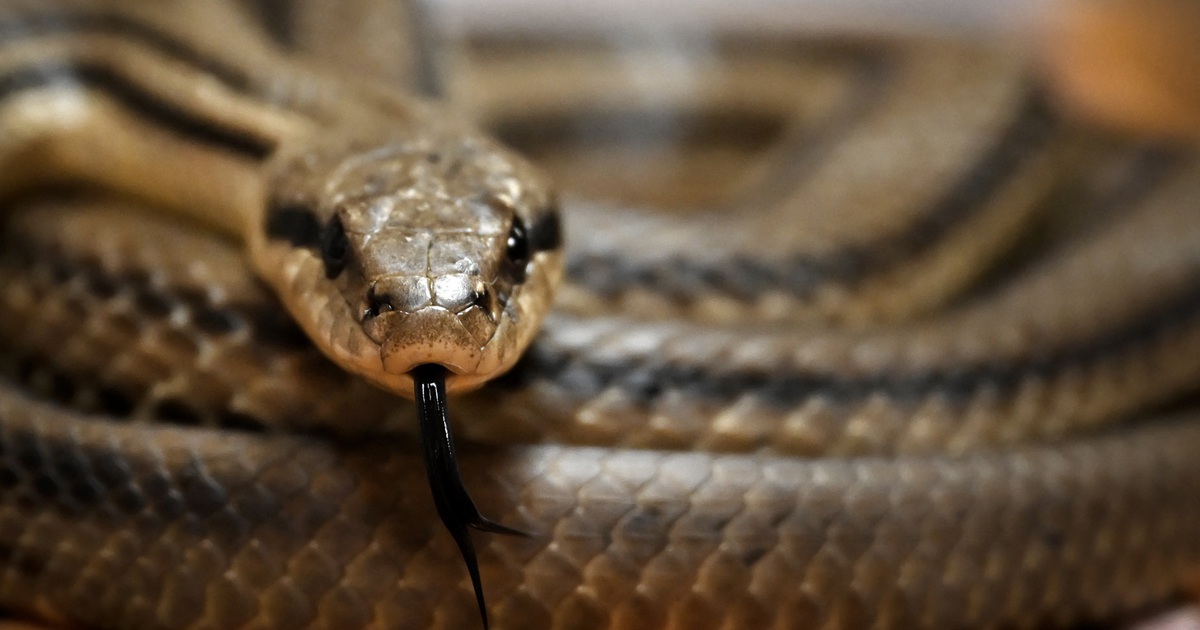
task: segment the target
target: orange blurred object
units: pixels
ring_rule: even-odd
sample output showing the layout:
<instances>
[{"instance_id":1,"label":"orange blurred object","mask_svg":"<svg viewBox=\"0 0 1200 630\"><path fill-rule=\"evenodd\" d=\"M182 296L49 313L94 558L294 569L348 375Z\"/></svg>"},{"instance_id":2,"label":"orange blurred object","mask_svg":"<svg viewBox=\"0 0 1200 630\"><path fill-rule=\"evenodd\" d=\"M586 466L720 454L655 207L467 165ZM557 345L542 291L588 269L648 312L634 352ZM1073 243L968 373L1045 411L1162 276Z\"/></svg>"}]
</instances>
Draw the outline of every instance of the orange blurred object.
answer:
<instances>
[{"instance_id":1,"label":"orange blurred object","mask_svg":"<svg viewBox=\"0 0 1200 630\"><path fill-rule=\"evenodd\" d=\"M1090 120L1136 132L1200 139L1200 3L1193 0L1068 0L1053 7L1043 42L1045 68L1060 99L1072 111Z\"/></svg>"}]
</instances>

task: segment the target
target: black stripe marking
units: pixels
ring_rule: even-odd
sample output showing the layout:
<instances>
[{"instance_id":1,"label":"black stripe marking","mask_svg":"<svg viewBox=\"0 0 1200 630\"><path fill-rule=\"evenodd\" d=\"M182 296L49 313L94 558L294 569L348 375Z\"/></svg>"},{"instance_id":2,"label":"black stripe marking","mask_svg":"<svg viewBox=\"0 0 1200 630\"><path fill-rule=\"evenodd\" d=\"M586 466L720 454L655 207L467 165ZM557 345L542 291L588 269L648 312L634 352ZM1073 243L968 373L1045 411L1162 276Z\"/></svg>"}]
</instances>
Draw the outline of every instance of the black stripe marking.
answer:
<instances>
[{"instance_id":1,"label":"black stripe marking","mask_svg":"<svg viewBox=\"0 0 1200 630\"><path fill-rule=\"evenodd\" d=\"M297 48L297 35L296 30L297 20L295 3L290 0L249 0L246 4L255 15L260 26L275 42L285 49L293 50Z\"/></svg>"},{"instance_id":2,"label":"black stripe marking","mask_svg":"<svg viewBox=\"0 0 1200 630\"><path fill-rule=\"evenodd\" d=\"M0 466L9 482L8 493L17 504L46 504L67 515L77 516L100 507L115 508L132 516L150 507L158 517L175 520L186 514L202 518L221 508L228 500L227 486L196 462L164 475L161 465L135 454L130 456L108 448L94 448L73 439L64 439L54 432L18 425L8 429L0 440L0 452L17 454L0 459ZM41 574L45 560L29 550L21 550L20 556L10 558L8 549L0 546L0 561L17 565L18 569L31 575Z\"/></svg>"},{"instance_id":3,"label":"black stripe marking","mask_svg":"<svg viewBox=\"0 0 1200 630\"><path fill-rule=\"evenodd\" d=\"M737 212L740 207L757 208L773 205L804 181L811 180L830 152L857 128L859 123L886 101L885 95L897 72L896 58L885 54L880 50L860 50L854 52L850 62L855 66L853 86L850 93L835 107L821 119L805 125L772 167L772 171L761 185L746 193L744 197L733 202L737 206L728 208L728 212Z\"/></svg>"},{"instance_id":4,"label":"black stripe marking","mask_svg":"<svg viewBox=\"0 0 1200 630\"><path fill-rule=\"evenodd\" d=\"M320 247L322 230L320 223L312 209L301 204L275 203L267 210L265 232L268 237L275 240L283 240L298 248L309 248L316 250Z\"/></svg>"},{"instance_id":5,"label":"black stripe marking","mask_svg":"<svg viewBox=\"0 0 1200 630\"><path fill-rule=\"evenodd\" d=\"M980 392L990 389L1008 395L1029 378L1051 379L1070 370L1084 368L1165 338L1173 331L1195 323L1200 317L1200 276L1180 294L1102 337L1081 342L1030 360L959 366L917 374L883 374L855 377L826 373L739 371L719 371L719 366L664 364L651 361L605 362L580 360L572 355L535 343L514 370L494 381L498 387L509 389L525 387L534 382L551 383L570 392L572 398L590 398L612 388L623 392L641 404L651 404L669 390L702 400L725 403L744 396L754 396L759 402L786 410L818 397L837 403L859 403L879 394L901 403L916 403L935 395L944 396L950 403L965 403Z\"/></svg>"},{"instance_id":6,"label":"black stripe marking","mask_svg":"<svg viewBox=\"0 0 1200 630\"><path fill-rule=\"evenodd\" d=\"M605 253L570 258L566 267L567 276L574 282L604 296L615 297L632 287L642 288L680 302L692 300L695 295L713 292L744 300L753 299L766 292L775 291L801 298L809 297L823 284L855 286L883 270L891 269L931 249L951 231L972 218L985 206L984 202L1008 181L1033 151L1048 141L1055 126L1049 107L1041 95L1036 93L1029 96L1020 112L999 139L931 209L900 232L882 237L875 242L849 246L822 257L796 256L784 261L765 260L748 255L712 262L677 258L658 261L632 260L622 255Z\"/></svg>"},{"instance_id":7,"label":"black stripe marking","mask_svg":"<svg viewBox=\"0 0 1200 630\"><path fill-rule=\"evenodd\" d=\"M176 61L181 62L209 75L234 91L251 92L255 85L245 71L199 52L183 41L146 24L119 13L48 13L44 14L15 17L0 22L0 45L50 35L74 33L106 34L120 37L142 45Z\"/></svg>"},{"instance_id":8,"label":"black stripe marking","mask_svg":"<svg viewBox=\"0 0 1200 630\"><path fill-rule=\"evenodd\" d=\"M555 207L537 217L530 228L528 238L530 247L533 253L560 249L563 243L559 210Z\"/></svg>"},{"instance_id":9,"label":"black stripe marking","mask_svg":"<svg viewBox=\"0 0 1200 630\"><path fill-rule=\"evenodd\" d=\"M882 374L854 378L830 373L738 371L720 371L720 366L678 365L639 360L606 363L578 359L574 353L535 343L514 369L494 382L502 388L524 387L534 381L552 382L580 397L596 396L606 389L616 388L647 405L667 391L680 391L703 400L728 402L745 395L755 395L764 403L787 409L819 396L840 403L861 402L874 395L884 395L901 402L917 402L939 393L953 402L965 402L984 389L991 388L1005 394L1011 392L1029 377L1052 378L1069 370L1095 364L1167 337L1170 333L1200 320L1200 275L1183 285L1175 296L1166 298L1103 335L1057 348L1027 360L975 365L960 365L918 374ZM1117 190L1107 190L1096 202L1099 207L1114 203L1136 205L1180 164L1180 151L1150 148L1135 159L1133 172Z\"/></svg>"},{"instance_id":10,"label":"black stripe marking","mask_svg":"<svg viewBox=\"0 0 1200 630\"><path fill-rule=\"evenodd\" d=\"M145 90L133 81L108 66L63 61L19 69L0 77L0 101L20 92L56 86L80 85L106 93L137 114L194 141L213 146L258 160L267 158L275 148L273 142L241 130L231 129L197 117Z\"/></svg>"},{"instance_id":11,"label":"black stripe marking","mask_svg":"<svg viewBox=\"0 0 1200 630\"><path fill-rule=\"evenodd\" d=\"M51 279L54 283L68 284L80 277L82 286L100 300L112 299L123 292L133 297L130 304L139 308L139 313L151 319L160 319L172 315L181 308L199 329L214 335L226 335L245 329L253 342L277 351L292 352L316 352L308 338L272 295L264 294L261 302L244 302L217 303L205 292L193 288L155 285L142 271L114 272L93 258L75 259L66 255L58 248L35 239L25 240L9 237L3 243L4 256L0 258L0 271L7 277L19 277L31 275L29 269L40 265L63 271Z\"/></svg>"},{"instance_id":12,"label":"black stripe marking","mask_svg":"<svg viewBox=\"0 0 1200 630\"><path fill-rule=\"evenodd\" d=\"M0 364L3 377L25 388L33 398L73 409L84 414L99 414L108 421L128 421L138 408L137 398L145 397L146 393L126 393L105 382L109 375L88 371L65 371L44 357L25 357L15 360L15 368L6 361ZM181 399L168 398L157 401L151 413L154 422L179 426L206 426L223 428L246 433L266 433L269 429L264 421L247 414L215 406L200 403L195 406Z\"/></svg>"}]
</instances>

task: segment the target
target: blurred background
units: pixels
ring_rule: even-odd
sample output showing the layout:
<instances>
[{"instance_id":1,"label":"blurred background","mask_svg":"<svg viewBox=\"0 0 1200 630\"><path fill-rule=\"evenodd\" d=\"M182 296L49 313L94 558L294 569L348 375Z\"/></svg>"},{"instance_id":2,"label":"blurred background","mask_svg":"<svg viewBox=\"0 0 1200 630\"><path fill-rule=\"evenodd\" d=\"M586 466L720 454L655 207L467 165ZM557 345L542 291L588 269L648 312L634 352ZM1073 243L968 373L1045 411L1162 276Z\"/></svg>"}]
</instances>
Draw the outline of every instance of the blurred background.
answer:
<instances>
[{"instance_id":1,"label":"blurred background","mask_svg":"<svg viewBox=\"0 0 1200 630\"><path fill-rule=\"evenodd\" d=\"M1110 124L1130 126L1160 133L1196 135L1200 105L1200 3L1187 0L758 0L736 3L717 0L610 0L606 2L523 0L424 0L429 14L448 34L628 31L710 32L714 30L755 35L810 33L853 33L892 36L918 35L988 41L1036 55L1043 70L1052 75L1064 101L1080 113Z\"/></svg>"},{"instance_id":2,"label":"blurred background","mask_svg":"<svg viewBox=\"0 0 1200 630\"><path fill-rule=\"evenodd\" d=\"M1051 6L1044 0L1008 0L992 2L969 0L757 0L736 3L719 0L609 0L605 2L525 0L426 0L428 6L443 23L460 30L515 30L616 28L643 27L709 29L716 23L725 28L753 31L794 32L798 30L863 30L917 33L943 32L961 35L1025 29Z\"/></svg>"}]
</instances>

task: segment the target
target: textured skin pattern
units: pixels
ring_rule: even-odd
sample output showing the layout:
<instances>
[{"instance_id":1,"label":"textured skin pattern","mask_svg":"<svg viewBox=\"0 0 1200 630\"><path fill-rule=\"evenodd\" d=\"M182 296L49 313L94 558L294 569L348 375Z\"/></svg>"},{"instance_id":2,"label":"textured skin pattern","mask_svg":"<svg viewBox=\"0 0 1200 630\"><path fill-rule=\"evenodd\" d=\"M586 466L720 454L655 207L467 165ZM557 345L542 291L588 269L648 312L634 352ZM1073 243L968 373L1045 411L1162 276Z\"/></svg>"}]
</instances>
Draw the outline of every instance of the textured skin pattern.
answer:
<instances>
[{"instance_id":1,"label":"textured skin pattern","mask_svg":"<svg viewBox=\"0 0 1200 630\"><path fill-rule=\"evenodd\" d=\"M1100 617L1162 599L1200 562L1200 515L1193 506L1200 493L1200 424L1185 416L1126 435L1093 438L1065 447L1032 447L962 459L919 458L812 461L716 455L543 447L467 454L465 474L489 512L535 533L531 539L482 538L482 570L489 587L496 628L949 627L985 625L1022 627ZM409 443L379 443L346 449L307 439L79 422L6 391L0 399L4 421L0 529L7 541L1 593L6 601L33 603L33 610L100 627L410 628L471 626L476 621L470 592L457 565L455 549L432 519L422 484L422 466Z\"/></svg>"},{"instance_id":2,"label":"textured skin pattern","mask_svg":"<svg viewBox=\"0 0 1200 630\"><path fill-rule=\"evenodd\" d=\"M1042 446L984 447L977 453L853 457L740 455L603 448L463 446L464 473L487 513L536 534L529 540L478 536L493 622L500 628L1033 627L1099 619L1161 601L1198 577L1199 423L1187 414ZM84 421L6 388L0 395L2 536L8 551L0 597L33 614L98 627L452 628L475 623L472 597L451 542L431 515L415 445L407 439L371 437L365 442L251 434L225 428L179 429L92 418ZM263 336L270 320L235 319L272 303L240 269L218 255L222 244L175 225L85 203L68 213L39 206L19 221L18 240L40 253L78 251L92 266L40 261L29 270L19 247L6 247L4 309L37 304L47 317L0 317L8 339L45 360L12 367L35 391L103 411L111 401L89 389L101 384L146 391L132 416L228 424L228 417L174 417L171 413L224 403L245 413L312 406L272 422L334 420L391 406L384 394L359 389L295 338ZM1064 249L1067 269L1096 269L1095 254L1119 262L1099 275L1130 296L1116 268L1137 270L1145 305L1187 283L1186 255L1194 253L1183 204L1198 179L1181 165L1130 215ZM1032 420L1054 413L1042 400L1071 410L1123 382L1127 392L1153 393L1163 374L1188 374L1195 327L1186 318L1114 365L1071 369L1064 382L1043 382L1030 372L1024 394L1007 403L992 382L968 406L978 426L1004 433L1011 410L1034 405ZM598 358L613 357L621 336L591 337L581 322L549 336L575 334L575 362L530 381L521 390L488 389L456 406L467 433L493 414L550 418L553 401L590 392L589 387L554 385L555 374L577 374ZM896 407L885 411L882 391L860 411L833 422L843 437L800 446L872 451L876 430L862 423L891 418L921 435L934 427ZM597 412L645 413L621 386L560 414L570 439L604 438ZM770 410L736 402L722 411L709 409L714 431L701 446L738 449L727 433ZM662 448L687 435L658 408L648 428L614 442ZM109 299L96 300L109 279L147 263L156 271L151 291L117 283ZM1082 297L1050 317L1060 338L1089 319ZM1050 264L1016 287L1045 306L1039 284L1062 291ZM1154 235L1162 246L1153 256L1123 255L1117 242ZM222 298L188 303L172 289L199 284ZM1075 335L1103 334L1125 317L1118 310ZM198 323L224 314L235 318L230 331L215 334ZM952 401L946 388L916 407L918 415ZM154 245L130 249L118 237L147 231ZM63 324L83 311L90 326L65 335ZM510 428L484 439L523 439ZM296 377L313 383L295 392L286 388ZM80 370L100 358L96 373ZM124 228L119 213L140 227Z\"/></svg>"},{"instance_id":3,"label":"textured skin pattern","mask_svg":"<svg viewBox=\"0 0 1200 630\"><path fill-rule=\"evenodd\" d=\"M1120 184L1078 196L1084 211L1095 214L1097 200L1133 195L1121 211L1059 246L994 292L945 313L885 330L800 332L765 329L708 328L682 323L554 314L528 359L494 387L455 401L465 418L460 431L475 440L499 443L544 441L636 447L775 452L805 455L967 452L1006 444L1059 438L1173 397L1200 378L1200 367L1187 358L1200 349L1196 279L1200 274L1200 233L1187 201L1200 193L1197 161L1178 161L1149 174L1135 170ZM114 389L138 405L133 415L153 419L162 406L204 415L215 426L226 410L269 425L314 427L352 437L387 429L412 430L408 407L349 378L323 361L239 265L237 249L160 217L129 218L129 209L82 203L87 212L57 210L42 204L14 221L0 268L10 281L0 296L0 316L10 354L80 384ZM147 288L138 272L157 269ZM81 312L90 314L86 327L72 326Z\"/></svg>"},{"instance_id":4,"label":"textured skin pattern","mask_svg":"<svg viewBox=\"0 0 1200 630\"><path fill-rule=\"evenodd\" d=\"M1200 577L1200 419L1189 409L1157 417L1146 409L1176 398L1200 377L1199 228L1191 213L1200 178L1195 160L1179 155L1146 181L1067 196L1093 212L1098 199L1121 208L949 310L888 329L860 328L941 302L1016 236L1017 226L1067 161L1028 99L1016 65L961 50L940 58L916 54L897 69L891 95L856 113L808 157L822 171L775 191L816 215L812 235L787 235L767 221L721 245L741 257L727 277L666 273L638 255L685 244L690 227L600 235L591 255L607 246L639 263L620 287L648 278L677 297L691 281L701 304L623 296L615 300L650 318L592 316L596 286L581 275L530 356L507 379L457 402L464 473L484 513L534 534L528 539L476 537L493 625L500 628L871 628L1038 627L1101 619L1163 601ZM0 364L9 380L0 386L0 604L19 613L74 626L102 628L459 628L478 624L473 597L454 544L434 519L414 442L402 434L410 405L354 381L317 353L248 274L235 246L163 219L137 219L127 200L90 199L32 205L6 225L0 255ZM756 252L779 264L800 252L800 281L759 299L705 298L755 276ZM765 317L817 304L815 319L850 323L849 329L782 329L765 325L709 326L739 313ZM182 91L184 104L224 117L288 129L290 118ZM337 100L314 84L307 94L283 75L273 84L303 115L338 114ZM134 52L131 63L166 81L170 64ZM930 280L905 300L885 288L904 276ZM96 131L138 131L137 122L101 116ZM914 171L910 151L939 148L927 171ZM809 268L804 239L835 254ZM947 88L945 112L926 99ZM758 251L741 241L757 236L771 242ZM602 222L580 206L580 225ZM1005 161L998 146L1029 158ZM905 270L874 266L897 257Z\"/></svg>"}]
</instances>

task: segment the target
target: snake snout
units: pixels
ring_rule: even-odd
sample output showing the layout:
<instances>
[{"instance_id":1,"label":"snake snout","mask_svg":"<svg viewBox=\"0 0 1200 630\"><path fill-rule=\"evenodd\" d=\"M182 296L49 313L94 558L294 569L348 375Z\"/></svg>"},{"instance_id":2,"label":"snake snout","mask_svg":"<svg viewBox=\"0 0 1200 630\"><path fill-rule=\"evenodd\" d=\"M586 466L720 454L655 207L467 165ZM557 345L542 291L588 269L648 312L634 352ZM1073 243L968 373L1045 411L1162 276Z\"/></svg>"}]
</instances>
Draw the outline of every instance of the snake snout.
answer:
<instances>
[{"instance_id":1,"label":"snake snout","mask_svg":"<svg viewBox=\"0 0 1200 630\"><path fill-rule=\"evenodd\" d=\"M405 373L422 364L437 364L458 375L475 373L479 365L484 344L475 331L461 321L460 316L435 306L411 313L396 312L384 315L371 322L381 336L380 349L384 371L395 374Z\"/></svg>"},{"instance_id":2,"label":"snake snout","mask_svg":"<svg viewBox=\"0 0 1200 630\"><path fill-rule=\"evenodd\" d=\"M428 278L421 276L404 276L402 277L390 277L374 281L366 290L363 318L364 323L374 319L385 313L396 311L408 313L416 312L432 304L432 294Z\"/></svg>"},{"instance_id":3,"label":"snake snout","mask_svg":"<svg viewBox=\"0 0 1200 630\"><path fill-rule=\"evenodd\" d=\"M455 375L475 374L485 351L498 329L497 319L501 310L496 289L479 278L468 274L448 274L431 278L425 275L390 276L378 279L369 285L362 302L362 329L379 347L385 372L402 375L420 364L435 364L443 366Z\"/></svg>"}]
</instances>

